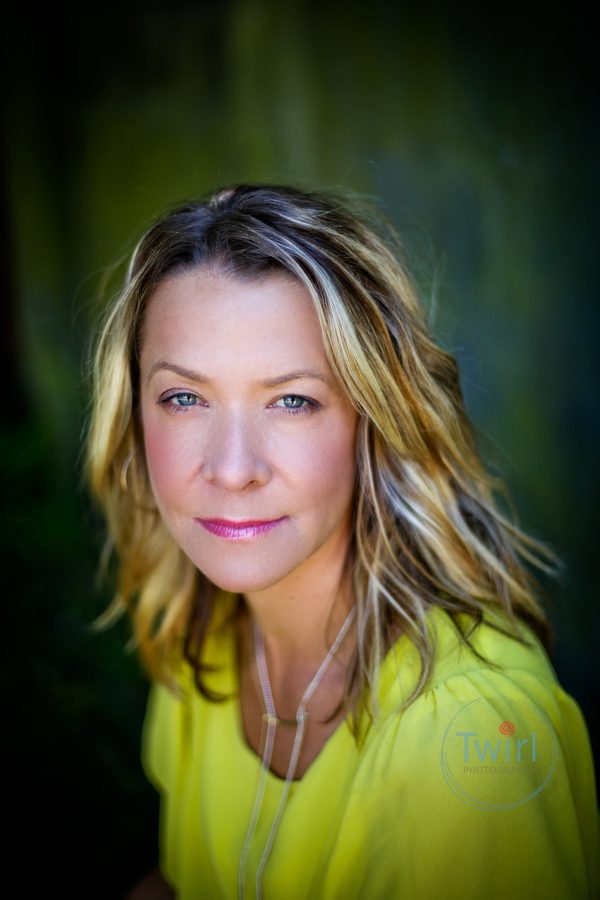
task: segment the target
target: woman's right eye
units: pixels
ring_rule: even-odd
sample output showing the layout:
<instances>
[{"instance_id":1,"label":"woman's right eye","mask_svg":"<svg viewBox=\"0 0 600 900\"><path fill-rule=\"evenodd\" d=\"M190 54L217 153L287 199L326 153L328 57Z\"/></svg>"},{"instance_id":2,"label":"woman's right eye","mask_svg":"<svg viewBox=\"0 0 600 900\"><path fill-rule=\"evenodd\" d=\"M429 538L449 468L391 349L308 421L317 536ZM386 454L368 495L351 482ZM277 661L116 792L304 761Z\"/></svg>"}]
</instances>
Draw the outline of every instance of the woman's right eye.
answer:
<instances>
[{"instance_id":1,"label":"woman's right eye","mask_svg":"<svg viewBox=\"0 0 600 900\"><path fill-rule=\"evenodd\" d=\"M170 406L175 409L180 410L186 409L194 406L198 404L199 398L195 394L188 392L179 392L168 395L159 399L159 403Z\"/></svg>"}]
</instances>

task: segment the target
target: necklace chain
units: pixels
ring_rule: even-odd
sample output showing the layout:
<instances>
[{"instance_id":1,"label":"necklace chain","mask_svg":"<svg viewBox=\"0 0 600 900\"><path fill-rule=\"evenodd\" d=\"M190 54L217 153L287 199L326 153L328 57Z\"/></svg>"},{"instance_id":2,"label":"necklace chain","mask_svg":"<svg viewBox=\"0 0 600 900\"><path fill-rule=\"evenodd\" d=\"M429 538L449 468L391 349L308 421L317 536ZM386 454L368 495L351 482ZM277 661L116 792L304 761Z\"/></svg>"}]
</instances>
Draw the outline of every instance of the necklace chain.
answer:
<instances>
[{"instance_id":1,"label":"necklace chain","mask_svg":"<svg viewBox=\"0 0 600 900\"><path fill-rule=\"evenodd\" d=\"M245 893L245 872L249 850L253 838L264 797L267 777L270 767L275 739L277 724L286 724L291 720L281 720L277 716L268 673L262 631L254 618L253 627L255 661L260 683L264 707L263 721L266 725L266 733L260 775L253 808L242 851L238 873L238 888L239 900L243 900ZM280 823L296 769L306 728L308 713L306 706L312 697L351 625L356 611L354 606L350 611L338 634L315 675L305 690L295 714L296 730L285 781L279 803L256 875L256 892L257 900L262 900L262 875L270 854Z\"/></svg>"}]
</instances>

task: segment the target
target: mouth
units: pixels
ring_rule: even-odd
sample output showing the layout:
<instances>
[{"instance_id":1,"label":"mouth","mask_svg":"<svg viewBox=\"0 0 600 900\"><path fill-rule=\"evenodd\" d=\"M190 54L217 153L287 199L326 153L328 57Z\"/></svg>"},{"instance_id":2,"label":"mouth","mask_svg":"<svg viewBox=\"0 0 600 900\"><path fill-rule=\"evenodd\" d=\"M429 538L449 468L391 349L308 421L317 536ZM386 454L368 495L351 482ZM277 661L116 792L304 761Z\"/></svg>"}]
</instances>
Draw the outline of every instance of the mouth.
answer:
<instances>
[{"instance_id":1,"label":"mouth","mask_svg":"<svg viewBox=\"0 0 600 900\"><path fill-rule=\"evenodd\" d=\"M273 520L255 520L237 521L221 519L208 519L196 518L195 521L211 534L230 541L248 541L270 532L288 517L284 516Z\"/></svg>"}]
</instances>

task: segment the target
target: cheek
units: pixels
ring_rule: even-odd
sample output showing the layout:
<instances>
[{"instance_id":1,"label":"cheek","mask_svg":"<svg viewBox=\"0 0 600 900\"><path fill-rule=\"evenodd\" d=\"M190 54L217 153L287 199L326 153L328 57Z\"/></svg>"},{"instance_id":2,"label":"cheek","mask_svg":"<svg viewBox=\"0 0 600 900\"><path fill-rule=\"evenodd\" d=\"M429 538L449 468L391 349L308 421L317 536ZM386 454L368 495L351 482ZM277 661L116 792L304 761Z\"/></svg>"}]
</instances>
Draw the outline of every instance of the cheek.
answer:
<instances>
[{"instance_id":1,"label":"cheek","mask_svg":"<svg viewBox=\"0 0 600 900\"><path fill-rule=\"evenodd\" d=\"M183 441L175 434L149 419L143 421L145 456L151 483L157 496L167 500L172 495L182 489L185 482L189 479L191 464L191 456Z\"/></svg>"},{"instance_id":2,"label":"cheek","mask_svg":"<svg viewBox=\"0 0 600 900\"><path fill-rule=\"evenodd\" d=\"M340 505L346 505L352 496L356 474L355 441L355 430L349 427L343 428L339 427L330 429L325 434L321 434L309 447L305 447L301 456L297 460L298 467L303 473L303 479L307 495L332 511L332 505L339 509Z\"/></svg>"}]
</instances>

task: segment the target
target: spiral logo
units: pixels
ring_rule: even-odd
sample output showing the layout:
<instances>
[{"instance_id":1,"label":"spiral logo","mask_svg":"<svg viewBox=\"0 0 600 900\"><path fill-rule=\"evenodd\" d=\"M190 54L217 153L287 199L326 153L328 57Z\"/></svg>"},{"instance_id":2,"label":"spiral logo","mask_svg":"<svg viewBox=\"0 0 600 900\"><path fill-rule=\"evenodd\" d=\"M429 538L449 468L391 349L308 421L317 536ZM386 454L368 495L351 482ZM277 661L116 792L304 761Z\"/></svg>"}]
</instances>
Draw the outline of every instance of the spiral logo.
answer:
<instances>
[{"instance_id":1,"label":"spiral logo","mask_svg":"<svg viewBox=\"0 0 600 900\"><path fill-rule=\"evenodd\" d=\"M509 721L503 721L499 727L499 733L506 736L512 736L515 731L515 727L513 723Z\"/></svg>"}]
</instances>

